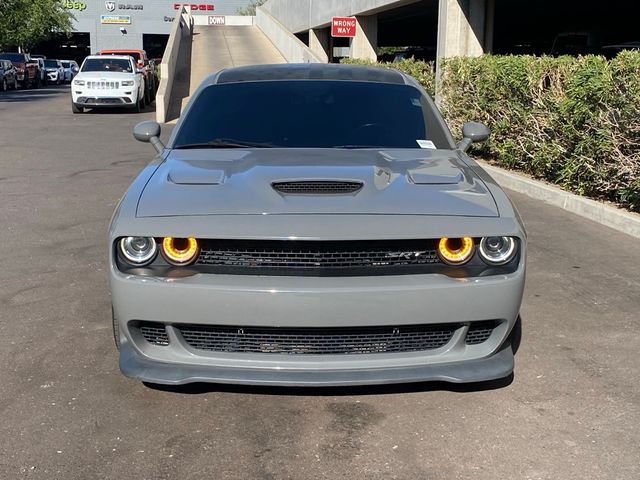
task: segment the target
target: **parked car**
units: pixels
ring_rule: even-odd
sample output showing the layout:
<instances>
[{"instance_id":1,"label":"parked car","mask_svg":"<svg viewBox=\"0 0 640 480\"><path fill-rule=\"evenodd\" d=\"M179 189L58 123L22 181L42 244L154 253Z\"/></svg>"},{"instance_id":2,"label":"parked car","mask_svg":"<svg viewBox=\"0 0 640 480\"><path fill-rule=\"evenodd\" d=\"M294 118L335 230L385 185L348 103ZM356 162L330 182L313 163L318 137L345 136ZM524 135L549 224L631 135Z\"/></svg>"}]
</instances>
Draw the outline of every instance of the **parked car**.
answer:
<instances>
[{"instance_id":1,"label":"parked car","mask_svg":"<svg viewBox=\"0 0 640 480\"><path fill-rule=\"evenodd\" d=\"M17 89L18 84L17 73L16 69L10 60L0 60L0 87L2 91L6 91L10 88Z\"/></svg>"},{"instance_id":2,"label":"parked car","mask_svg":"<svg viewBox=\"0 0 640 480\"><path fill-rule=\"evenodd\" d=\"M145 100L147 104L151 104L154 100L157 89L157 81L155 69L151 66L145 50L127 49L117 49L115 50L102 50L97 53L100 55L128 55L134 58L138 71L144 74L145 88Z\"/></svg>"},{"instance_id":3,"label":"parked car","mask_svg":"<svg viewBox=\"0 0 640 480\"><path fill-rule=\"evenodd\" d=\"M64 82L70 83L79 71L79 67L77 63L72 60L62 60L61 62L64 69Z\"/></svg>"},{"instance_id":4,"label":"parked car","mask_svg":"<svg viewBox=\"0 0 640 480\"><path fill-rule=\"evenodd\" d=\"M35 63L37 66L37 76L36 87L39 87L48 83L47 78L46 68L44 59L39 57L31 57L28 63Z\"/></svg>"},{"instance_id":5,"label":"parked car","mask_svg":"<svg viewBox=\"0 0 640 480\"><path fill-rule=\"evenodd\" d=\"M44 60L47 78L47 82L50 83L59 85L64 82L64 77L65 73L62 64L59 60L48 59Z\"/></svg>"},{"instance_id":6,"label":"parked car","mask_svg":"<svg viewBox=\"0 0 640 480\"><path fill-rule=\"evenodd\" d=\"M89 56L84 61L78 74L72 82L72 113L82 113L85 108L114 107L122 106L133 109L138 112L145 106L144 85L144 78L142 73L138 72L133 58L129 56Z\"/></svg>"},{"instance_id":7,"label":"parked car","mask_svg":"<svg viewBox=\"0 0 640 480\"><path fill-rule=\"evenodd\" d=\"M19 84L24 88L28 88L39 84L39 79L38 81L39 73L37 63L30 63L30 59L29 54L8 52L0 53L0 59L8 60L12 62L17 72L17 79Z\"/></svg>"},{"instance_id":8,"label":"parked car","mask_svg":"<svg viewBox=\"0 0 640 480\"><path fill-rule=\"evenodd\" d=\"M115 342L120 351L120 368L125 375L150 383L175 384L202 382L316 386L397 383L427 381L478 382L510 376L520 335L519 311L524 287L527 239L517 212L497 183L466 152L472 143L487 140L490 131L483 124L466 123L461 131L463 140L456 144L434 102L415 79L399 71L351 65L302 64L235 67L209 76L194 93L165 147L160 140L160 124L146 121L134 127L134 138L152 144L158 155L133 182L114 212L108 238L110 282Z\"/></svg>"},{"instance_id":9,"label":"parked car","mask_svg":"<svg viewBox=\"0 0 640 480\"><path fill-rule=\"evenodd\" d=\"M601 51L604 56L610 59L615 57L619 53L623 51L632 50L640 50L640 41L632 41L634 42L629 42L607 45L602 47Z\"/></svg>"}]
</instances>

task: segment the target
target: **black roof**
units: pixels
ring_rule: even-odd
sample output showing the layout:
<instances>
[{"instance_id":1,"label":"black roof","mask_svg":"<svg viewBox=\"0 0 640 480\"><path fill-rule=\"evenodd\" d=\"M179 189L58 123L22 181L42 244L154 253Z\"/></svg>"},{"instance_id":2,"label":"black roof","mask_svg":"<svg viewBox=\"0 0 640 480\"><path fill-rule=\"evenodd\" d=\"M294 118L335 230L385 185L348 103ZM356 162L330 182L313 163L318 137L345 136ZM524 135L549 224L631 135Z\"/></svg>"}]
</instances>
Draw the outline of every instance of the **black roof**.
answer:
<instances>
[{"instance_id":1,"label":"black roof","mask_svg":"<svg viewBox=\"0 0 640 480\"><path fill-rule=\"evenodd\" d=\"M335 80L372 82L398 84L406 84L404 76L399 71L382 68L357 65L347 65L307 63L303 64L289 64L255 65L233 68L221 71L217 78L217 84L259 81L295 80Z\"/></svg>"}]
</instances>

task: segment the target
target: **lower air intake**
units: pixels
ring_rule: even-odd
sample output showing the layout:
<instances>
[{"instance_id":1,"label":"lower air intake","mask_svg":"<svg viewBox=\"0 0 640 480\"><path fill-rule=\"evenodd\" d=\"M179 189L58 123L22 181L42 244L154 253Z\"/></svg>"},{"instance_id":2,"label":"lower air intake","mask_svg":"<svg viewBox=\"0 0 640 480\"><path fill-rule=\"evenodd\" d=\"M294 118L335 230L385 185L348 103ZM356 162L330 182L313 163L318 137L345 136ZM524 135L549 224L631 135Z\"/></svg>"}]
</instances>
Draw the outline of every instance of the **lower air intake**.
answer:
<instances>
[{"instance_id":1,"label":"lower air intake","mask_svg":"<svg viewBox=\"0 0 640 480\"><path fill-rule=\"evenodd\" d=\"M150 343L154 345L165 346L169 345L169 338L166 329L164 325L159 323L142 323L139 327L141 333L144 338Z\"/></svg>"},{"instance_id":2,"label":"lower air intake","mask_svg":"<svg viewBox=\"0 0 640 480\"><path fill-rule=\"evenodd\" d=\"M489 339L494 330L496 326L496 322L477 322L471 324L468 331L466 338L466 345L477 345L483 343Z\"/></svg>"},{"instance_id":3,"label":"lower air intake","mask_svg":"<svg viewBox=\"0 0 640 480\"><path fill-rule=\"evenodd\" d=\"M456 324L431 325L374 327L316 328L284 328L270 327L266 328L183 325L176 326L186 342L194 349L218 352L281 354L299 355L308 354L318 355L329 354L368 354L409 352L429 350L445 346L452 339L454 332L461 326Z\"/></svg>"}]
</instances>

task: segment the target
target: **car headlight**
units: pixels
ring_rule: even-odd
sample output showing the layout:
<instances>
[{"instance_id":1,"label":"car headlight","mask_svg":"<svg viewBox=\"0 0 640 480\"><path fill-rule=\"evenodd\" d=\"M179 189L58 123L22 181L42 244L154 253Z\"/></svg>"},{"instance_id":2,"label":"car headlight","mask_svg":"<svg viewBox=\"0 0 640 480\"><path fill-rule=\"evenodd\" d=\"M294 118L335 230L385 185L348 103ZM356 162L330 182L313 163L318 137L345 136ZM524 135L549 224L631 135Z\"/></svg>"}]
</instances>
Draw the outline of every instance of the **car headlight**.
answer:
<instances>
[{"instance_id":1,"label":"car headlight","mask_svg":"<svg viewBox=\"0 0 640 480\"><path fill-rule=\"evenodd\" d=\"M130 80L132 81L123 81L121 82L121 86L127 87L134 86L134 81Z\"/></svg>"},{"instance_id":2,"label":"car headlight","mask_svg":"<svg viewBox=\"0 0 640 480\"><path fill-rule=\"evenodd\" d=\"M461 265L468 262L473 256L475 249L474 240L470 237L462 237L460 238L441 238L438 244L437 253L441 260L445 263L452 265Z\"/></svg>"},{"instance_id":3,"label":"car headlight","mask_svg":"<svg viewBox=\"0 0 640 480\"><path fill-rule=\"evenodd\" d=\"M194 238L182 238L164 237L162 245L162 253L166 260L172 265L181 266L187 265L193 262L196 258L199 252L199 248L197 240Z\"/></svg>"},{"instance_id":4,"label":"car headlight","mask_svg":"<svg viewBox=\"0 0 640 480\"><path fill-rule=\"evenodd\" d=\"M481 239L479 249L480 257L487 263L491 265L503 265L512 260L515 255L517 248L517 241L512 237L504 237L497 236L493 237L485 237Z\"/></svg>"},{"instance_id":5,"label":"car headlight","mask_svg":"<svg viewBox=\"0 0 640 480\"><path fill-rule=\"evenodd\" d=\"M83 80L74 80L74 85L83 86L85 85L85 81Z\"/></svg>"},{"instance_id":6,"label":"car headlight","mask_svg":"<svg viewBox=\"0 0 640 480\"><path fill-rule=\"evenodd\" d=\"M157 251L157 245L155 239L151 237L130 236L122 238L119 243L120 252L126 261L131 264L137 266L143 266L151 262L155 258Z\"/></svg>"}]
</instances>

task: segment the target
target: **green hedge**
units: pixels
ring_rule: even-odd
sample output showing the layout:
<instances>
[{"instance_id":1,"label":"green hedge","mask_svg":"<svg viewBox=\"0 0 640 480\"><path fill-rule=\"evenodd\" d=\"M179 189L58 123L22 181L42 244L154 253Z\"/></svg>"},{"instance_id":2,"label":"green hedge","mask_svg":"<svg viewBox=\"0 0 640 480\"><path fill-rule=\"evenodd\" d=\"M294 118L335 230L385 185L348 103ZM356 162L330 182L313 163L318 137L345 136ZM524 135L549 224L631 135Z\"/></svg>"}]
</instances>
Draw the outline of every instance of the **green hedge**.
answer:
<instances>
[{"instance_id":1,"label":"green hedge","mask_svg":"<svg viewBox=\"0 0 640 480\"><path fill-rule=\"evenodd\" d=\"M477 58L456 58L447 60L442 66L442 111L454 134L458 134L464 122L470 120L482 121L492 128L492 137L484 146L474 148L474 154L505 167L522 171L557 184L566 189L586 196L613 201L635 211L640 211L640 52L623 52L610 61L598 56L573 57L485 56ZM434 90L433 66L428 63L406 60L400 63L383 65L402 70L417 77L430 93Z\"/></svg>"}]
</instances>

